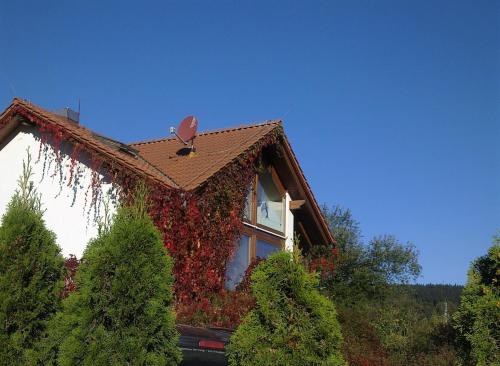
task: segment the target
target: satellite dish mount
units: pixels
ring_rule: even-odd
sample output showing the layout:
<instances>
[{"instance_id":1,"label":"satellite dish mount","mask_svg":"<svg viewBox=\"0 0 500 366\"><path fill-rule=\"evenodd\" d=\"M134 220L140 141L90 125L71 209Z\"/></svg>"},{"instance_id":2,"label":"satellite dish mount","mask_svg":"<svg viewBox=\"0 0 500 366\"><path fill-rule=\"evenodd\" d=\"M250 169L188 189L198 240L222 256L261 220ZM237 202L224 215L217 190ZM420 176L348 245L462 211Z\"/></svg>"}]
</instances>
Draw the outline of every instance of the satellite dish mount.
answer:
<instances>
[{"instance_id":1,"label":"satellite dish mount","mask_svg":"<svg viewBox=\"0 0 500 366\"><path fill-rule=\"evenodd\" d=\"M198 120L193 116L188 116L181 121L177 130L173 127L170 127L170 133L175 135L183 144L187 146L190 145L191 152L195 152L194 141L196 136L198 124Z\"/></svg>"}]
</instances>

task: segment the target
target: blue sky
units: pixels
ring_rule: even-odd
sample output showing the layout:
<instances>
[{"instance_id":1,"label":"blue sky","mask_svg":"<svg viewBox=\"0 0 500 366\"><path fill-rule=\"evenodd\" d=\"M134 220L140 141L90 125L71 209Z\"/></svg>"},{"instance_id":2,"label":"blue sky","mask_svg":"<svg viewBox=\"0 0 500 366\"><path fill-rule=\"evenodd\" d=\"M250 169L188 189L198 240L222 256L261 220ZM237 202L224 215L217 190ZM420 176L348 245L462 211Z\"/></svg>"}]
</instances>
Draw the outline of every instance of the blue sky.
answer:
<instances>
[{"instance_id":1,"label":"blue sky","mask_svg":"<svg viewBox=\"0 0 500 366\"><path fill-rule=\"evenodd\" d=\"M0 6L0 105L3 110L15 94L50 109L76 105L80 98L83 123L94 130L126 142L168 136L168 128L187 114L195 114L204 130L278 118L284 119L285 129L319 202L349 207L360 222L366 239L391 232L404 242L413 241L419 249L423 275L419 282L464 283L470 260L485 253L500 225L500 1L398 1L211 1L148 2L58 1L1 1Z\"/></svg>"}]
</instances>

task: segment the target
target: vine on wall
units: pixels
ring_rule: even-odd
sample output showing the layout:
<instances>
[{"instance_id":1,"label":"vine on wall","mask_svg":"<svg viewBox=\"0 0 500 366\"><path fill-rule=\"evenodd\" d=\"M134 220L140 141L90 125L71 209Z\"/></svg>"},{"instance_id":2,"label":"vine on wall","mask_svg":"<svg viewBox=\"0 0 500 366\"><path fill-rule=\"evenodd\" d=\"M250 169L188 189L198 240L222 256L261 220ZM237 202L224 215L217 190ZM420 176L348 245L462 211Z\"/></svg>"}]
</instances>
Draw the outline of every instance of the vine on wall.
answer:
<instances>
[{"instance_id":1,"label":"vine on wall","mask_svg":"<svg viewBox=\"0 0 500 366\"><path fill-rule=\"evenodd\" d=\"M112 180L110 190L106 192L111 200L115 201L121 187L117 184L119 180L115 179L116 163L110 160L106 160L90 149L86 149L83 143L74 139L67 131L57 124L47 122L46 120L30 113L20 106L16 106L11 114L17 114L37 126L40 138L37 161L43 163L42 174L42 179L49 178L58 180L60 190L56 197L60 195L64 187L72 187L73 195L73 205L80 190L85 190L84 205L88 218L98 222L100 215L101 204L103 200L103 176L107 176ZM82 165L79 161L85 161L90 169L90 183L84 188ZM108 161L107 166L104 170L103 165ZM5 117L4 121L9 119Z\"/></svg>"},{"instance_id":2,"label":"vine on wall","mask_svg":"<svg viewBox=\"0 0 500 366\"><path fill-rule=\"evenodd\" d=\"M227 261L233 254L243 226L242 217L251 180L255 174L263 148L276 144L282 135L282 130L278 129L261 139L258 143L234 160L204 183L199 189L189 192L182 191L168 195L164 188L152 190L151 203L151 215L157 226L163 233L165 245L175 260L174 272L176 276L175 290L179 303L188 303L202 301L215 294L223 294Z\"/></svg>"}]
</instances>

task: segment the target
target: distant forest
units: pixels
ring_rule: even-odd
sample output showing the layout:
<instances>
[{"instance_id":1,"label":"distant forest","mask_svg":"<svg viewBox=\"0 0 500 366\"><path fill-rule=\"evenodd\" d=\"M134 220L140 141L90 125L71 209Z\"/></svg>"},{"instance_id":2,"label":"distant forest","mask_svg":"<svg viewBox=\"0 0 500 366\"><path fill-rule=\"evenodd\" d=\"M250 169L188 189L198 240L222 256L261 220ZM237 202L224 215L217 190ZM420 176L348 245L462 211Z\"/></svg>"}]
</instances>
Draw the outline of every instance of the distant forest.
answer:
<instances>
[{"instance_id":1,"label":"distant forest","mask_svg":"<svg viewBox=\"0 0 500 366\"><path fill-rule=\"evenodd\" d=\"M457 285L439 284L416 284L414 285L410 285L411 289L415 292L416 299L425 303L430 303L435 306L439 303L446 301L455 305L458 305L460 302L460 296L464 286Z\"/></svg>"},{"instance_id":2,"label":"distant forest","mask_svg":"<svg viewBox=\"0 0 500 366\"><path fill-rule=\"evenodd\" d=\"M457 285L441 284L416 284L414 285L400 285L403 287L407 287L408 292L413 295L417 303L426 315L428 317L432 316L432 314L439 314L448 316L455 312L460 302L460 296L464 286Z\"/></svg>"}]
</instances>

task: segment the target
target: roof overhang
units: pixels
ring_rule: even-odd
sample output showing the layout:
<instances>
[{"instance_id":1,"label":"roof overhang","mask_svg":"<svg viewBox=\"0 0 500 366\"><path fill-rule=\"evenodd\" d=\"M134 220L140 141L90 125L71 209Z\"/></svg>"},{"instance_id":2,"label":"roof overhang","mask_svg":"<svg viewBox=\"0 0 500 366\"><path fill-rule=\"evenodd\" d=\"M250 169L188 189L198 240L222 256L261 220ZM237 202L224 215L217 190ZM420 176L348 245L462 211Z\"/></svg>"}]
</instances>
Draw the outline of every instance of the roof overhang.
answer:
<instances>
[{"instance_id":1,"label":"roof overhang","mask_svg":"<svg viewBox=\"0 0 500 366\"><path fill-rule=\"evenodd\" d=\"M293 210L294 216L299 222L299 229L302 225L302 230L305 231L306 239L311 245L320 244L326 244L335 242L332 234L327 224L315 197L310 187L300 166L296 156L287 138L284 134L280 146L280 153L273 158L275 168L278 174L287 188L293 203L291 209Z\"/></svg>"}]
</instances>

